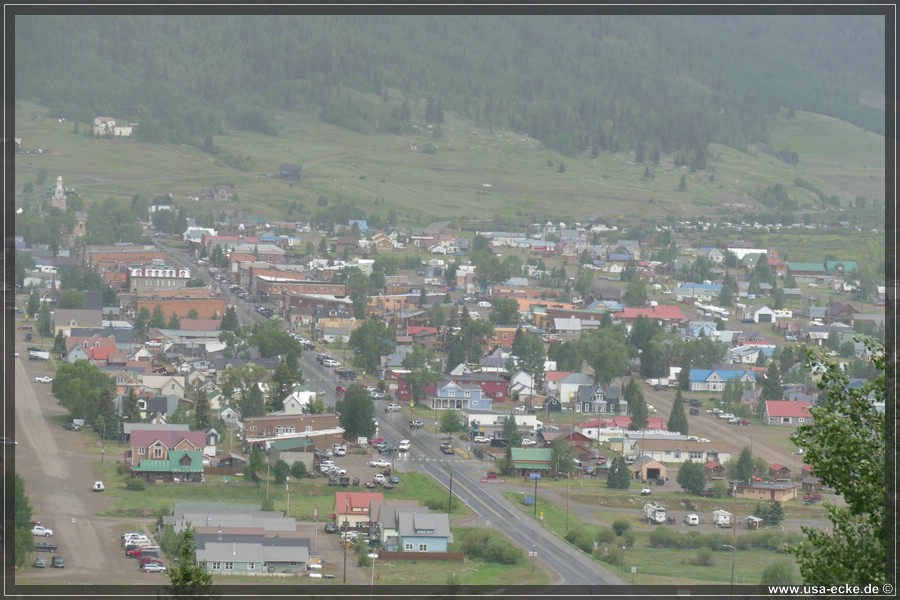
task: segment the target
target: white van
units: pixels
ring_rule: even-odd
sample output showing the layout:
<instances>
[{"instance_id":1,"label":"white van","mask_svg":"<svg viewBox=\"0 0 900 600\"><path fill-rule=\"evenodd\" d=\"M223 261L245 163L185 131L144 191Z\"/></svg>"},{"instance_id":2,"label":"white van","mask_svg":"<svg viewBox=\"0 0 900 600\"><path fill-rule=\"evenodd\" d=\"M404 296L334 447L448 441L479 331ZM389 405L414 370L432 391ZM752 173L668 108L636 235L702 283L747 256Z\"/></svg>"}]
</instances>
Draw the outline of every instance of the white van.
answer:
<instances>
[{"instance_id":1,"label":"white van","mask_svg":"<svg viewBox=\"0 0 900 600\"><path fill-rule=\"evenodd\" d=\"M492 308L492 304L490 302L486 301L479 301L476 305L480 308Z\"/></svg>"},{"instance_id":2,"label":"white van","mask_svg":"<svg viewBox=\"0 0 900 600\"><path fill-rule=\"evenodd\" d=\"M398 447L398 451L404 452L409 450L410 448L410 440L406 439L404 439L399 441Z\"/></svg>"},{"instance_id":3,"label":"white van","mask_svg":"<svg viewBox=\"0 0 900 600\"><path fill-rule=\"evenodd\" d=\"M105 490L104 482L100 481L95 481L92 486L92 490L96 492L101 492Z\"/></svg>"}]
</instances>

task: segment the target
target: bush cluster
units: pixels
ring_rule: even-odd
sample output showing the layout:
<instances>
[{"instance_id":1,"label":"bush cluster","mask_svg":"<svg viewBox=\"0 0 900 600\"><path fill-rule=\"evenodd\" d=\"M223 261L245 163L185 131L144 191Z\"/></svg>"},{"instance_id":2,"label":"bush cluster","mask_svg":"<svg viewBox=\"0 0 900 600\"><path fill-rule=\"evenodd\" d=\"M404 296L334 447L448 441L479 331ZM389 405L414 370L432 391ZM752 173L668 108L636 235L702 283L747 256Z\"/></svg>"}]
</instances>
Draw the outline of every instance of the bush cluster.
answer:
<instances>
[{"instance_id":1,"label":"bush cluster","mask_svg":"<svg viewBox=\"0 0 900 600\"><path fill-rule=\"evenodd\" d=\"M463 538L462 547L463 554L470 558L480 558L488 562L503 564L515 564L524 558L523 551L512 544L498 533L488 530L472 530Z\"/></svg>"},{"instance_id":2,"label":"bush cluster","mask_svg":"<svg viewBox=\"0 0 900 600\"><path fill-rule=\"evenodd\" d=\"M571 530L566 533L565 539L586 553L591 554L594 549L594 537L587 531L583 529Z\"/></svg>"}]
</instances>

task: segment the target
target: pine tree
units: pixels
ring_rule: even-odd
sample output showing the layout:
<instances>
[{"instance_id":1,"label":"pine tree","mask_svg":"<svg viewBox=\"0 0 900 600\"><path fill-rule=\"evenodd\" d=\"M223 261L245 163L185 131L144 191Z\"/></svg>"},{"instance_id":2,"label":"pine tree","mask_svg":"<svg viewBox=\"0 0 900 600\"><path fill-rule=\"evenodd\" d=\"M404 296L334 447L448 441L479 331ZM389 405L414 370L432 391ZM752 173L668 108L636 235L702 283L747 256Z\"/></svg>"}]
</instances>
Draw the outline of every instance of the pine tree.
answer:
<instances>
[{"instance_id":1,"label":"pine tree","mask_svg":"<svg viewBox=\"0 0 900 600\"><path fill-rule=\"evenodd\" d=\"M647 406L642 393L635 379L632 377L626 385L624 397L628 404L631 421L628 429L635 430L645 429L648 425L648 419L649 415Z\"/></svg>"},{"instance_id":2,"label":"pine tree","mask_svg":"<svg viewBox=\"0 0 900 600\"><path fill-rule=\"evenodd\" d=\"M667 428L671 433L676 431L684 435L688 435L689 425L684 409L681 391L677 390L672 409L667 424Z\"/></svg>"},{"instance_id":3,"label":"pine tree","mask_svg":"<svg viewBox=\"0 0 900 600\"><path fill-rule=\"evenodd\" d=\"M194 419L194 429L197 430L207 431L211 425L211 406L206 392L202 390L198 392L195 402Z\"/></svg>"},{"instance_id":4,"label":"pine tree","mask_svg":"<svg viewBox=\"0 0 900 600\"><path fill-rule=\"evenodd\" d=\"M678 189L680 190L678 191L685 191L687 190L687 186L686 175L683 174L681 177Z\"/></svg>"},{"instance_id":5,"label":"pine tree","mask_svg":"<svg viewBox=\"0 0 900 600\"><path fill-rule=\"evenodd\" d=\"M193 528L189 523L182 533L182 541L177 561L172 561L168 570L171 586L168 587L167 592L170 599L177 600L200 598L212 599L218 597L212 584L212 574L207 571L205 563L198 564L196 556L197 545Z\"/></svg>"},{"instance_id":6,"label":"pine tree","mask_svg":"<svg viewBox=\"0 0 900 600\"><path fill-rule=\"evenodd\" d=\"M782 400L784 396L778 363L777 361L772 361L767 369L763 383L761 393L761 400Z\"/></svg>"},{"instance_id":7,"label":"pine tree","mask_svg":"<svg viewBox=\"0 0 900 600\"><path fill-rule=\"evenodd\" d=\"M631 476L627 465L623 456L616 456L613 460L608 471L607 482L607 487L614 489L627 489L630 485Z\"/></svg>"}]
</instances>

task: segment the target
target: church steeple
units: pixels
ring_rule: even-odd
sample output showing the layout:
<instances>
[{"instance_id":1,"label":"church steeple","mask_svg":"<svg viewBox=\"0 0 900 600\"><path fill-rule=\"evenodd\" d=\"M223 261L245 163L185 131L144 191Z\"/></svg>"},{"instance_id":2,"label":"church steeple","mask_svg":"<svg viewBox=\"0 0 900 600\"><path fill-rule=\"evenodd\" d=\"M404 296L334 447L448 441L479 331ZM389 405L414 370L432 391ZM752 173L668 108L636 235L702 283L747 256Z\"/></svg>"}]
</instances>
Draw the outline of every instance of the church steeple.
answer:
<instances>
[{"instance_id":1,"label":"church steeple","mask_svg":"<svg viewBox=\"0 0 900 600\"><path fill-rule=\"evenodd\" d=\"M54 192L54 193L51 199L51 206L54 207L59 208L64 211L66 210L66 197L62 182L62 177L58 175Z\"/></svg>"}]
</instances>

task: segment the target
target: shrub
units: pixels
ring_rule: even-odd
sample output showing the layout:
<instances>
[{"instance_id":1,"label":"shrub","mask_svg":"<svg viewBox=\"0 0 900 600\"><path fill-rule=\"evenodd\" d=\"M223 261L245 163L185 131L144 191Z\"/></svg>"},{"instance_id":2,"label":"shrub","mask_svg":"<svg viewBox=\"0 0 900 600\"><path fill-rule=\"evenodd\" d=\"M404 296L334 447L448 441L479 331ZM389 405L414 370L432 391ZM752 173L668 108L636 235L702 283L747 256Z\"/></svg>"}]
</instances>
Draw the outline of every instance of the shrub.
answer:
<instances>
[{"instance_id":1,"label":"shrub","mask_svg":"<svg viewBox=\"0 0 900 600\"><path fill-rule=\"evenodd\" d=\"M126 481L126 489L130 491L144 491L146 488L146 483L144 479L140 478L132 478L127 480Z\"/></svg>"},{"instance_id":2,"label":"shrub","mask_svg":"<svg viewBox=\"0 0 900 600\"><path fill-rule=\"evenodd\" d=\"M667 528L663 527L657 527L650 533L649 540L652 547L676 547L678 543L677 536L674 532Z\"/></svg>"},{"instance_id":3,"label":"shrub","mask_svg":"<svg viewBox=\"0 0 900 600\"><path fill-rule=\"evenodd\" d=\"M620 518L613 522L612 526L617 536L621 536L624 532L630 528L630 523L626 519Z\"/></svg>"},{"instance_id":4,"label":"shrub","mask_svg":"<svg viewBox=\"0 0 900 600\"><path fill-rule=\"evenodd\" d=\"M487 561L502 564L516 564L523 556L522 550L505 541L498 538L493 538L485 549L483 558Z\"/></svg>"},{"instance_id":5,"label":"shrub","mask_svg":"<svg viewBox=\"0 0 900 600\"><path fill-rule=\"evenodd\" d=\"M795 583L792 565L784 562L778 562L764 568L761 575L760 584L765 585L791 584Z\"/></svg>"},{"instance_id":6,"label":"shrub","mask_svg":"<svg viewBox=\"0 0 900 600\"><path fill-rule=\"evenodd\" d=\"M604 528L599 530L596 536L596 541L601 544L606 544L610 543L614 541L616 536L615 532L611 529L607 528Z\"/></svg>"},{"instance_id":7,"label":"shrub","mask_svg":"<svg viewBox=\"0 0 900 600\"><path fill-rule=\"evenodd\" d=\"M608 549L608 552L603 549L598 548L598 549L595 553L595 557L609 564L620 566L624 566L625 562L625 552L622 548L613 547Z\"/></svg>"},{"instance_id":8,"label":"shrub","mask_svg":"<svg viewBox=\"0 0 900 600\"><path fill-rule=\"evenodd\" d=\"M708 548L701 548L697 550L696 564L700 566L711 566L714 564L712 551Z\"/></svg>"},{"instance_id":9,"label":"shrub","mask_svg":"<svg viewBox=\"0 0 900 600\"><path fill-rule=\"evenodd\" d=\"M636 539L636 535L633 531L629 530L624 532L620 539L624 540L624 545L628 547L634 547Z\"/></svg>"},{"instance_id":10,"label":"shrub","mask_svg":"<svg viewBox=\"0 0 900 600\"><path fill-rule=\"evenodd\" d=\"M588 531L581 529L579 530L571 530L565 534L565 539L583 551L589 554L593 551L594 546L594 542Z\"/></svg>"}]
</instances>

